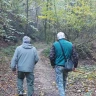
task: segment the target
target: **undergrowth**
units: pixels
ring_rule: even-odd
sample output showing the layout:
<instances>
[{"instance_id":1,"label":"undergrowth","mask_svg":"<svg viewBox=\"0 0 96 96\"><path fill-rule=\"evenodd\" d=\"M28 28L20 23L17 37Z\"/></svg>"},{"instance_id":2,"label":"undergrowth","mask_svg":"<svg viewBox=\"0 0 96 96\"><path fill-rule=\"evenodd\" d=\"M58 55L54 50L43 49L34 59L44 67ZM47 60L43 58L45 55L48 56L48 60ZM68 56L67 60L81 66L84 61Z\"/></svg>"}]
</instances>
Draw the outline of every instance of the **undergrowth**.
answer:
<instances>
[{"instance_id":1,"label":"undergrowth","mask_svg":"<svg viewBox=\"0 0 96 96\"><path fill-rule=\"evenodd\" d=\"M93 64L92 60L85 60L87 59L81 61L80 59L77 69L76 67L76 72L70 72L68 78L68 85L70 89L70 86L73 90L74 88L76 92L77 90L77 94L78 92L83 94L83 96L94 96L96 95L92 95L94 91L95 89L96 91L96 63L94 62ZM43 51L43 55L47 58L48 58L50 50L50 46L48 47Z\"/></svg>"},{"instance_id":2,"label":"undergrowth","mask_svg":"<svg viewBox=\"0 0 96 96\"><path fill-rule=\"evenodd\" d=\"M10 68L10 64L12 56L17 45L13 46L9 46L5 48L0 48L0 74L1 76L5 74L8 70Z\"/></svg>"},{"instance_id":3,"label":"undergrowth","mask_svg":"<svg viewBox=\"0 0 96 96\"><path fill-rule=\"evenodd\" d=\"M80 65L76 70L76 72L73 72L69 73L68 80L69 86L74 88L78 91L79 89L79 92L84 93L84 96L94 96L92 95L94 91L95 89L96 91L96 65L89 65L85 64L87 65ZM77 87L78 86L80 87Z\"/></svg>"}]
</instances>

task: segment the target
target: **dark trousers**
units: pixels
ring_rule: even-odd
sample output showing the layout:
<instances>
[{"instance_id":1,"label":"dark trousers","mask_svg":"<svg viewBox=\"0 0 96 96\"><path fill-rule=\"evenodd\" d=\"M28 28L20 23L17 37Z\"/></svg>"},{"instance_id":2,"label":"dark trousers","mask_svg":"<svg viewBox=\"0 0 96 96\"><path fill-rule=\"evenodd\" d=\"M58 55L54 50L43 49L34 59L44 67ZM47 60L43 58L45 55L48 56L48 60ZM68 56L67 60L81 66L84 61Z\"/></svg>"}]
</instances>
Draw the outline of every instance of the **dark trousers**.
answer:
<instances>
[{"instance_id":1,"label":"dark trousers","mask_svg":"<svg viewBox=\"0 0 96 96\"><path fill-rule=\"evenodd\" d=\"M18 89L18 95L21 91L22 94L24 92L23 87L23 82L25 77L26 77L27 83L27 87L28 93L27 91L28 96L32 96L32 95L34 92L34 77L33 72L24 72L18 71L17 85Z\"/></svg>"}]
</instances>

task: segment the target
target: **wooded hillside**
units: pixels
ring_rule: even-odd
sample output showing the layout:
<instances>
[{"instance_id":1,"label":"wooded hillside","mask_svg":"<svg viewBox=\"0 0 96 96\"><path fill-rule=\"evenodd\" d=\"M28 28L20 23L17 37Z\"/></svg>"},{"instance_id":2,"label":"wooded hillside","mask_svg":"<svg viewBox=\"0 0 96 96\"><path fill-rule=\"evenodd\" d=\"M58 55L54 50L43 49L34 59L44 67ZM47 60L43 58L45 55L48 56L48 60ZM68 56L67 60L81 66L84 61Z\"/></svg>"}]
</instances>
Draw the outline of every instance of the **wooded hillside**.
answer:
<instances>
[{"instance_id":1,"label":"wooded hillside","mask_svg":"<svg viewBox=\"0 0 96 96\"><path fill-rule=\"evenodd\" d=\"M90 48L94 47L92 41L96 39L96 7L96 1L94 0L71 0L14 0L1 0L0 3L0 40L8 42L12 41L16 43L17 42L21 39L22 36L27 35L31 37L33 41L38 41L42 40L48 42L46 43L53 42L56 38L56 33L60 31L62 31L66 34L66 38L71 41L75 44L80 54L81 59L83 57L84 59L87 55L89 59L90 58L93 58L90 53L93 50Z\"/></svg>"},{"instance_id":2,"label":"wooded hillside","mask_svg":"<svg viewBox=\"0 0 96 96\"><path fill-rule=\"evenodd\" d=\"M48 57L50 48L55 40L57 40L56 35L57 33L61 31L65 33L67 39L73 43L76 47L77 51L79 55L79 62L78 67L75 72L70 72L68 78L68 83L66 87L66 96L96 96L96 0L0 0L0 96L17 96L17 92L16 79L17 75L12 73L12 71L10 67L10 62L12 58L15 48L22 42L22 38L24 35L28 35L32 40L32 45L36 47L40 58L39 63L36 65L34 75L35 76L34 89L36 96L59 96L58 91L56 86L55 77L55 72L50 63L50 61ZM27 84L24 83L24 88L25 94L27 91Z\"/></svg>"}]
</instances>

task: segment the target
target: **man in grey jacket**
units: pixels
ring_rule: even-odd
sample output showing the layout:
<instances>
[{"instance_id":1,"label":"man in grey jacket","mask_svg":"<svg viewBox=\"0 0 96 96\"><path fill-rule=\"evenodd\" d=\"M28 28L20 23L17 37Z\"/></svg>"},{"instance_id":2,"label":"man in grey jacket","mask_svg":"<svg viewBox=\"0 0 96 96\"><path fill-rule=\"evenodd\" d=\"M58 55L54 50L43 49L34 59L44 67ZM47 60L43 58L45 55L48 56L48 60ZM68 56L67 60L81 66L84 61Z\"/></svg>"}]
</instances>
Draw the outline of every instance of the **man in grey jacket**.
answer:
<instances>
[{"instance_id":1,"label":"man in grey jacket","mask_svg":"<svg viewBox=\"0 0 96 96\"><path fill-rule=\"evenodd\" d=\"M17 76L18 74L17 79L18 94L19 96L23 96L24 91L23 88L23 82L25 77L26 77L27 83L28 92L28 96L32 96L34 92L34 85L33 87L34 83L34 67L35 65L38 61L39 60L36 48L30 44L31 39L27 36L25 36L23 37L23 41L22 45L18 46L15 51L14 55L11 61L11 68L13 72L17 70Z\"/></svg>"}]
</instances>

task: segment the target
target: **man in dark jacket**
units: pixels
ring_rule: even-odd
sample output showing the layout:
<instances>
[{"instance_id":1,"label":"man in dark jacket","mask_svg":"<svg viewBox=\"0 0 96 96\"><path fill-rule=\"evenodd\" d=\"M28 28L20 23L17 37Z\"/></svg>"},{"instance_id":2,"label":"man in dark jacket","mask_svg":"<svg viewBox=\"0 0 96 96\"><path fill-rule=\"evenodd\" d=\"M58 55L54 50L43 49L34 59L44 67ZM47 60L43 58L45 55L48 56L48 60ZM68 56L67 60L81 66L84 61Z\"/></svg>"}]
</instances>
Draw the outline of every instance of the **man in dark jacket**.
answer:
<instances>
[{"instance_id":1,"label":"man in dark jacket","mask_svg":"<svg viewBox=\"0 0 96 96\"><path fill-rule=\"evenodd\" d=\"M34 84L33 86L34 80L34 67L35 65L38 61L39 60L36 48L30 44L31 39L27 36L25 36L23 37L23 41L22 45L18 46L15 51L14 55L11 61L11 68L13 72L16 71L17 68L18 77L17 75L18 78L17 79L18 95L21 96L23 96L23 91L24 93L23 88L23 81L26 76L27 83L28 93L28 95L26 96L32 96L32 95L34 91Z\"/></svg>"},{"instance_id":2,"label":"man in dark jacket","mask_svg":"<svg viewBox=\"0 0 96 96\"><path fill-rule=\"evenodd\" d=\"M50 51L50 55L49 56L51 63L51 64L53 67L54 68L55 66L56 77L56 81L58 88L60 96L65 96L65 91L66 81L68 74L68 73L64 68L65 60L62 50L63 47L64 53L67 59L71 59L71 55L74 53L73 50L73 44L70 42L66 40L65 39L65 34L63 32L59 32L57 35L57 37L58 41L54 42ZM79 62L75 63L74 70L73 68L74 72L76 67L77 67L77 63ZM62 45L62 49L60 45L60 43ZM75 54L74 56L76 56Z\"/></svg>"}]
</instances>

